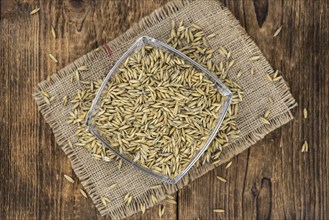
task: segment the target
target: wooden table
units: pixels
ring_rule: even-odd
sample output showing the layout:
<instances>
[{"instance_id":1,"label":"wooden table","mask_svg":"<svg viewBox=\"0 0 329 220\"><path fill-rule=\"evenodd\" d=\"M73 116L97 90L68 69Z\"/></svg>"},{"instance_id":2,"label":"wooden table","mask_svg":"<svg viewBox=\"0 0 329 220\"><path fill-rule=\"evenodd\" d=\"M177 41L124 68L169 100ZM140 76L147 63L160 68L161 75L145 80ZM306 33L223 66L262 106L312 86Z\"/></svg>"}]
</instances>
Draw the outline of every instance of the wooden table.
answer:
<instances>
[{"instance_id":1,"label":"wooden table","mask_svg":"<svg viewBox=\"0 0 329 220\"><path fill-rule=\"evenodd\" d=\"M285 1L273 0L221 0L238 19L263 52L273 66L283 72L299 105L293 112L295 120L280 128L252 147L234 158L230 169L218 168L192 183L176 194L177 205L167 205L163 219L216 219L220 218L233 219L284 219L319 219L329 218L329 45L329 4L327 0L289 0ZM95 219L101 217L90 199L86 199L79 194L80 184L69 185L62 179L63 173L72 173L70 162L56 144L51 130L41 116L31 95L35 86L50 75L89 51L115 38L127 30L134 23L168 1L155 0L57 1L19 1L1 0L0 41L0 156L0 219ZM144 216L137 214L129 219L158 219L158 207L148 210ZM49 52L55 53L59 59L57 66L47 58ZM301 153L301 146L304 140L308 141L310 149L308 153ZM226 184L216 181L217 174L229 179ZM30 16L29 12L36 7L42 7L38 15ZM278 37L273 38L273 33L282 24L283 28ZM214 208L225 208L225 214L212 213ZM51 25L54 25L57 35L55 40L51 35ZM304 120L302 115L303 107L308 109L308 118Z\"/></svg>"}]
</instances>

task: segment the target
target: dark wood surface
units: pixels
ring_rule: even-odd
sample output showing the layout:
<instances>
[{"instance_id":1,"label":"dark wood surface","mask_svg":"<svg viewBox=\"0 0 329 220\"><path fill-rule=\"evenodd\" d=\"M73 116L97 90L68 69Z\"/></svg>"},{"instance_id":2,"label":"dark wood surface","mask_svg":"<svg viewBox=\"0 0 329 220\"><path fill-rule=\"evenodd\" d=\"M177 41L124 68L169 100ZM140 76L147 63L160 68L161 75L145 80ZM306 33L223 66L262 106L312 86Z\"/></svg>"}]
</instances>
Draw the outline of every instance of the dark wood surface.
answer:
<instances>
[{"instance_id":1,"label":"dark wood surface","mask_svg":"<svg viewBox=\"0 0 329 220\"><path fill-rule=\"evenodd\" d=\"M329 219L329 54L329 0L221 0L234 14L260 48L273 66L282 71L299 105L293 112L295 120L280 128L252 147L234 158L230 169L219 168L205 175L176 194L177 205L167 205L164 219ZM50 74L58 70L87 52L115 38L129 28L132 24L167 2L159 0L128 0L80 1L76 0L20 1L1 0L0 41L0 215L0 219L97 219L101 217L90 199L86 199L79 194L80 183L68 184L62 177L64 173L73 174L69 161L56 144L50 128L42 118L32 97L33 88ZM158 206L147 211L145 215L136 214L129 219L158 219ZM308 153L301 153L301 145L305 139L309 142L310 149ZM51 62L47 55L50 51L60 59L58 65ZM30 17L29 12L35 7L41 7L39 14ZM55 26L57 38L53 39L50 32L51 25ZM273 33L282 24L283 28L278 37L274 38ZM226 184L215 179L218 174L228 179ZM308 119L303 119L302 112L304 107L308 109L309 115ZM212 213L215 208L225 208L225 214Z\"/></svg>"}]
</instances>

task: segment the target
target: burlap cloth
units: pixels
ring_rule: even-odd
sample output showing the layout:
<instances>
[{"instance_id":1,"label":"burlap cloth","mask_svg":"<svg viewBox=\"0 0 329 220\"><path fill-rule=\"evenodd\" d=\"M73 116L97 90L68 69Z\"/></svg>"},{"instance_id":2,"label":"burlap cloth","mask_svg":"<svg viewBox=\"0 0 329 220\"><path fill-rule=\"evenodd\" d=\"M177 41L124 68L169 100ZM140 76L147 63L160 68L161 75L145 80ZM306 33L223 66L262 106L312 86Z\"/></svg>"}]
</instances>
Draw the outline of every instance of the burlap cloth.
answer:
<instances>
[{"instance_id":1,"label":"burlap cloth","mask_svg":"<svg viewBox=\"0 0 329 220\"><path fill-rule=\"evenodd\" d=\"M96 161L87 150L81 147L69 147L67 143L68 138L73 144L76 140L75 133L75 125L68 125L67 120L68 112L71 106L64 107L62 103L62 97L67 96L72 98L81 86L78 82L69 82L78 66L87 65L90 69L81 73L81 77L85 80L93 80L102 79L108 72L114 63L132 44L138 38L145 35L164 41L169 37L171 28L171 20L184 20L187 26L192 23L198 23L207 34L215 33L217 37L208 40L212 49L218 49L222 44L231 52L237 62L229 73L229 78L237 81L245 92L244 98L239 107L239 113L237 124L241 131L240 137L223 150L221 157L223 163L243 151L270 132L288 122L293 118L290 111L296 104L284 80L273 82L267 80L265 74L274 72L265 58L261 54L261 52L232 15L219 1L211 0L176 0L158 9L135 25L122 35L103 46L101 50L88 53L64 68L52 76L50 81L44 81L39 84L34 95L40 111L53 130L57 142L71 160L73 169L98 209L102 215L107 215L113 218L123 218L131 215L140 210L140 204L145 204L147 208L154 205L149 195L154 194L160 201L164 199L166 194L172 194L190 181L199 177L210 170L214 169L214 165L208 164L198 168L193 168L177 185L163 184L162 189L150 189L150 186L162 183L125 163L120 171L117 162ZM268 108L271 112L269 126L264 124L258 119ZM52 96L57 96L48 106L40 92L42 90L46 91ZM123 197L129 192L135 200L128 206L124 205ZM102 196L110 198L111 202L106 206L100 201ZM261 55L261 59L257 61L250 61L250 57L256 54ZM119 184L116 189L109 190L108 186L115 183ZM236 78L236 74L240 68L244 72L241 77ZM248 74L251 67L256 71L254 75ZM273 97L274 103L268 103L268 97Z\"/></svg>"}]
</instances>

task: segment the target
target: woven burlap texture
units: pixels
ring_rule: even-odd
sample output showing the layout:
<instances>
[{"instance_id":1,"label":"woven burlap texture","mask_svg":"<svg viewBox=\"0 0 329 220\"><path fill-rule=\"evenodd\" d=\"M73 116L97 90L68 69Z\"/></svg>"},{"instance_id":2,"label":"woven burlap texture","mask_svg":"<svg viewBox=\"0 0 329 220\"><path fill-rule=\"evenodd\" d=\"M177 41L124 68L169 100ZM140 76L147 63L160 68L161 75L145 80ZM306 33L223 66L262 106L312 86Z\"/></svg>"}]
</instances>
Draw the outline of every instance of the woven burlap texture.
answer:
<instances>
[{"instance_id":1,"label":"woven burlap texture","mask_svg":"<svg viewBox=\"0 0 329 220\"><path fill-rule=\"evenodd\" d=\"M172 194L190 181L199 177L215 167L211 164L206 164L198 168L194 168L176 185L165 184L154 178L150 177L125 163L119 171L117 161L106 162L95 160L87 150L81 147L68 147L67 139L73 143L77 141L75 134L76 126L67 124L67 118L71 105L63 106L62 99L65 95L71 98L75 96L78 89L83 87L78 83L70 80L79 66L87 65L90 69L81 73L81 78L85 80L95 80L102 79L108 72L118 58L141 36L149 36L164 41L169 37L171 28L171 20L184 21L187 26L193 23L200 25L207 34L215 33L216 37L209 40L210 46L214 49L224 46L229 50L236 61L235 65L229 72L228 77L238 83L245 93L244 98L239 107L239 115L237 119L238 126L241 131L240 137L232 142L223 151L221 158L223 163L243 151L270 132L288 122L293 118L290 111L296 104L284 81L270 82L265 75L274 71L264 57L261 52L232 15L218 0L177 0L167 4L136 24L121 36L110 42L100 50L91 52L75 61L52 76L50 80L41 82L37 87L34 95L40 111L53 130L57 142L68 156L71 161L73 169L91 198L102 215L107 215L113 218L123 218L138 212L142 203L151 208L154 204L150 198L151 194L155 195L159 202L164 199L166 194ZM263 124L258 118L268 109L272 112L269 118L270 125ZM50 96L56 96L55 100L49 105L44 101L41 90L48 92ZM128 192L133 196L133 201L128 207L124 203L123 198ZM105 206L101 201L102 196L108 197L111 201ZM257 61L250 61L250 57L256 54L262 57ZM242 76L237 79L236 74L240 69L244 70ZM163 185L161 189L150 189L150 187L159 184ZM109 190L108 187L115 183L119 185L116 189ZM252 67L256 73L252 76L249 72ZM274 103L269 103L268 97L274 98ZM214 61L221 59L215 55Z\"/></svg>"}]
</instances>

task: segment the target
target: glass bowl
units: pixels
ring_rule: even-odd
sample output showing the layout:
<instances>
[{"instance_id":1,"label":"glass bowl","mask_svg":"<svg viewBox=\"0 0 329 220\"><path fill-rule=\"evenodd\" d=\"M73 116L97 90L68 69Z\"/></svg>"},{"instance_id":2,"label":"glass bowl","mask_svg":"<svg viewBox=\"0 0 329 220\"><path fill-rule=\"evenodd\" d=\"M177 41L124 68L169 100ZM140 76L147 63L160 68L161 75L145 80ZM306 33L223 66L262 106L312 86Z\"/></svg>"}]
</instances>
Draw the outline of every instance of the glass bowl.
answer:
<instances>
[{"instance_id":1,"label":"glass bowl","mask_svg":"<svg viewBox=\"0 0 329 220\"><path fill-rule=\"evenodd\" d=\"M147 36L143 36L136 41L123 55L114 65L105 78L94 99L91 107L87 115L86 122L86 126L88 129L104 146L112 151L123 160L135 167L145 172L150 175L160 179L163 181L174 184L178 182L191 168L209 146L216 135L227 112L232 100L232 94L228 88L212 73L196 62L181 52L162 42L153 38ZM172 54L184 60L185 63L190 65L201 73L202 73L210 80L214 83L215 87L224 98L224 101L219 110L219 116L216 125L210 134L209 138L206 141L204 146L200 148L200 149L191 160L187 166L177 175L173 177L173 176L164 175L154 171L134 161L133 158L129 158L124 152L120 152L117 148L113 147L105 136L97 128L95 117L101 112L101 100L105 98L108 91L107 92L108 83L111 79L119 70L121 66L129 56L141 51L143 46L149 46L161 49L167 53Z\"/></svg>"}]
</instances>

